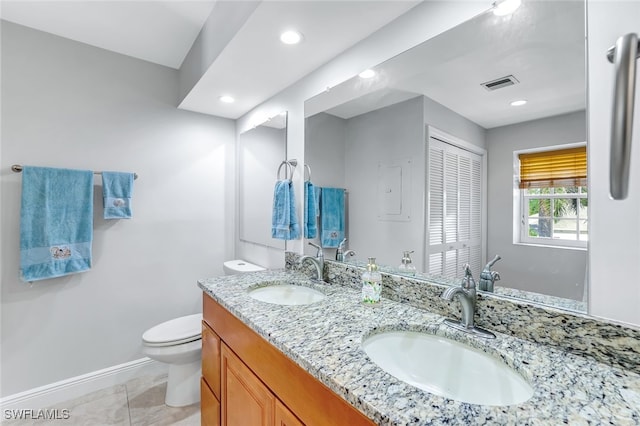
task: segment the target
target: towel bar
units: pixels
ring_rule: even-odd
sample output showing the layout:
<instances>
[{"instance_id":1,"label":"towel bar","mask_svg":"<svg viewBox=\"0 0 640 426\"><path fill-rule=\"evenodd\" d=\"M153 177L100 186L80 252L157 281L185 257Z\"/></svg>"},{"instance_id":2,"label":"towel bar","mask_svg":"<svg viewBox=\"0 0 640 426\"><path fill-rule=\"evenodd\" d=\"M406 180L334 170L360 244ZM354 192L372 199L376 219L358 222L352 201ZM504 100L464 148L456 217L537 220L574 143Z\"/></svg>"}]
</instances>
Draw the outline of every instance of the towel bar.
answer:
<instances>
[{"instance_id":1,"label":"towel bar","mask_svg":"<svg viewBox=\"0 0 640 426\"><path fill-rule=\"evenodd\" d=\"M11 170L14 172L18 173L22 172L23 168L23 166L21 165L15 165L15 164L11 166ZM134 173L134 179L137 179L138 177L137 173ZM96 174L100 175L103 173L99 171L98 172L94 172L94 174Z\"/></svg>"}]
</instances>

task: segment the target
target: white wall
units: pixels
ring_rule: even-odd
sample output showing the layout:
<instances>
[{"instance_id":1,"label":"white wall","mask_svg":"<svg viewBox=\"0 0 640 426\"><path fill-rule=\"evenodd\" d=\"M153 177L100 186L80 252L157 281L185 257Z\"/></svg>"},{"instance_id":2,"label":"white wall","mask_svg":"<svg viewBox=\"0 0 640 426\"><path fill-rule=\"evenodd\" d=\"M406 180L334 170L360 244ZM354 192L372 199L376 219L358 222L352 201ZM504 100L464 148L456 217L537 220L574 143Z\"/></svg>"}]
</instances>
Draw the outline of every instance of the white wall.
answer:
<instances>
[{"instance_id":1,"label":"white wall","mask_svg":"<svg viewBox=\"0 0 640 426\"><path fill-rule=\"evenodd\" d=\"M238 120L237 131L249 128L256 116L271 116L284 110L288 111L287 150L287 158L305 158L304 139L304 101L356 75L364 69L374 66L430 38L471 18L489 8L490 3L472 1L427 1L413 8L406 14L395 20L366 39L347 50L326 64L268 100ZM236 256L262 264L272 263L276 268L284 266L284 257L280 251L266 250L241 244L237 239ZM302 208L302 190L303 178L302 173L298 173L294 178L299 213ZM296 240L287 243L287 250L303 253L303 240Z\"/></svg>"},{"instance_id":2,"label":"white wall","mask_svg":"<svg viewBox=\"0 0 640 426\"><path fill-rule=\"evenodd\" d=\"M606 52L620 36L630 32L640 34L640 1L587 0L588 30L588 106L589 140L588 150L590 191L589 196L590 238L589 253L590 279L589 312L594 315L640 326L640 286L637 281L640 273L640 73L636 72L635 106L630 190L627 200L615 201L609 197L609 146L611 125L614 73L614 66L607 61Z\"/></svg>"},{"instance_id":3,"label":"white wall","mask_svg":"<svg viewBox=\"0 0 640 426\"><path fill-rule=\"evenodd\" d=\"M239 201L239 209L238 220L240 240L284 250L285 244L283 240L272 238L272 220L274 183L279 170L281 180L287 177L289 172L286 165L281 165L286 153L286 130L262 125L241 134L238 141Z\"/></svg>"},{"instance_id":4,"label":"white wall","mask_svg":"<svg viewBox=\"0 0 640 426\"><path fill-rule=\"evenodd\" d=\"M227 166L233 162L234 122L176 109L178 94L177 71L2 21L2 139L0 151L2 257L1 262L2 311L1 315L2 395L4 396L140 358L142 333L156 323L201 310L201 296L196 279L222 274L221 262L232 253L233 229L225 225L232 211L233 173ZM19 216L21 176L9 169L14 164L105 170L136 171L140 177L135 181L132 220L102 220L100 178L96 176L96 190L92 271L28 284L18 281Z\"/></svg>"},{"instance_id":5,"label":"white wall","mask_svg":"<svg viewBox=\"0 0 640 426\"><path fill-rule=\"evenodd\" d=\"M501 279L498 285L577 300L583 300L587 251L578 249L555 248L517 244L513 244L513 224L514 206L513 185L514 179L513 159L514 151L586 141L586 122L585 111L573 113L491 129L487 131L488 163L488 259L498 254L503 258L492 268L500 273Z\"/></svg>"}]
</instances>

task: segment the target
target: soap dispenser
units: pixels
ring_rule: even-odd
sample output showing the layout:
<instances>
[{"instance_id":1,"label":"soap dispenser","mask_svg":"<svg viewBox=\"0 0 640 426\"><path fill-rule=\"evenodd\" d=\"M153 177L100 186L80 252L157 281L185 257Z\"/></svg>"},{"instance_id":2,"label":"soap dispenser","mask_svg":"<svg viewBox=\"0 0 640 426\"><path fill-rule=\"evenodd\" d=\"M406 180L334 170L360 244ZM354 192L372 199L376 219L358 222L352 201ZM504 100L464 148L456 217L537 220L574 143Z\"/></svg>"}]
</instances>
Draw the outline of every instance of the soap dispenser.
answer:
<instances>
[{"instance_id":1,"label":"soap dispenser","mask_svg":"<svg viewBox=\"0 0 640 426\"><path fill-rule=\"evenodd\" d=\"M401 263L398 268L399 273L411 276L415 276L416 272L416 267L412 263L411 254L415 251L404 251Z\"/></svg>"},{"instance_id":2,"label":"soap dispenser","mask_svg":"<svg viewBox=\"0 0 640 426\"><path fill-rule=\"evenodd\" d=\"M380 302L382 283L382 277L375 262L376 258L369 257L366 271L362 274L362 302L369 304L375 304Z\"/></svg>"}]
</instances>

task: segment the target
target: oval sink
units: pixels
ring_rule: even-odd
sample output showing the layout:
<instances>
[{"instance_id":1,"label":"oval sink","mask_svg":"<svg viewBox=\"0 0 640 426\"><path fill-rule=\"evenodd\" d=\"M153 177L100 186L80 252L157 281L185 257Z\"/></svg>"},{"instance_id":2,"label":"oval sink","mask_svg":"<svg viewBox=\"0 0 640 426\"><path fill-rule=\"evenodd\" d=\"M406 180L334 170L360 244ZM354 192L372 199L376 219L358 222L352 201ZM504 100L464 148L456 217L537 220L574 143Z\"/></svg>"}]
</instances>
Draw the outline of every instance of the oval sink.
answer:
<instances>
[{"instance_id":1,"label":"oval sink","mask_svg":"<svg viewBox=\"0 0 640 426\"><path fill-rule=\"evenodd\" d=\"M363 341L363 349L374 363L393 376L416 387L434 394L467 403L484 405L503 406L521 403L528 400L533 394L533 390L521 375L500 361L483 352L458 342L438 336L424 333L405 331L392 331L371 336Z\"/></svg>"},{"instance_id":2,"label":"oval sink","mask_svg":"<svg viewBox=\"0 0 640 426\"><path fill-rule=\"evenodd\" d=\"M309 287L287 284L276 285L257 288L249 291L249 296L255 299L263 302L281 305L302 305L311 304L319 301L327 297L322 293Z\"/></svg>"}]
</instances>

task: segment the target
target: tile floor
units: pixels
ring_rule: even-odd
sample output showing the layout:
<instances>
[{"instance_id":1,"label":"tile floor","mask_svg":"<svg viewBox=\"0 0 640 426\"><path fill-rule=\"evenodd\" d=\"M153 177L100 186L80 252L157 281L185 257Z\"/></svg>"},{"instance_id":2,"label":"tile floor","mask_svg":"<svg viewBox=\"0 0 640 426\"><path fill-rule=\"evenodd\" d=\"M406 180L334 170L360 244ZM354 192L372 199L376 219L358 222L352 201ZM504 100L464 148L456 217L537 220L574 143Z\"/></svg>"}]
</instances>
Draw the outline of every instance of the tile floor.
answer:
<instances>
[{"instance_id":1,"label":"tile floor","mask_svg":"<svg viewBox=\"0 0 640 426\"><path fill-rule=\"evenodd\" d=\"M145 426L149 425L166 426L170 425L185 426L200 426L200 410L199 403L185 407L177 408L168 407L164 403L164 398L166 387L166 375L136 378L124 384L91 393L82 397L51 407L60 410L65 409L69 410L69 418L54 420L17 420L3 421L2 425L21 426L35 425L68 426L108 426L112 425L135 426Z\"/></svg>"}]
</instances>

